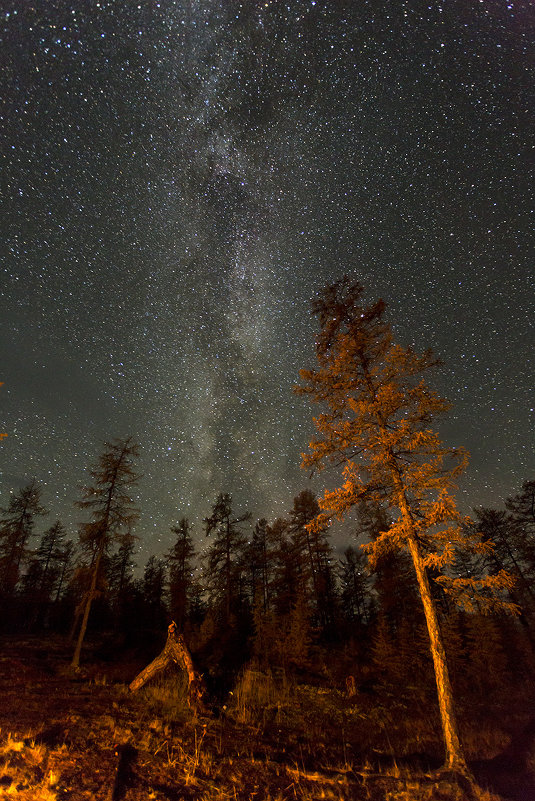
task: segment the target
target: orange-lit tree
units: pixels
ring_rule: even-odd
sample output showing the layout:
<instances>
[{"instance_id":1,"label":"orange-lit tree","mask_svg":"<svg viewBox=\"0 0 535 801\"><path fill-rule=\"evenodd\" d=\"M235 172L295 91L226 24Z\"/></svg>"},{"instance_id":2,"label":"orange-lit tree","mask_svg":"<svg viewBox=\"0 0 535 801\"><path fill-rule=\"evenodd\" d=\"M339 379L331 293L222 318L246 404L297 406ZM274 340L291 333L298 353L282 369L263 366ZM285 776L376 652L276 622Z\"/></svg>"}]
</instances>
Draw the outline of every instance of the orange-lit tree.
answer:
<instances>
[{"instance_id":1,"label":"orange-lit tree","mask_svg":"<svg viewBox=\"0 0 535 801\"><path fill-rule=\"evenodd\" d=\"M462 448L446 448L431 427L437 416L449 409L449 404L426 384L423 375L438 362L429 351L419 355L394 343L390 326L384 320L385 303L381 300L370 306L362 305L362 287L345 277L324 289L313 304L313 313L318 316L321 329L316 348L318 368L299 372L305 385L295 389L325 407L324 411L314 420L318 434L310 443L310 453L303 455L303 467L321 469L328 462L343 466L343 484L332 490L326 490L319 502L322 511L309 525L320 530L333 518L343 518L347 512L364 501L385 506L393 522L366 546L372 567L383 553L405 548L410 552L426 620L437 685L439 706L447 756L446 767L467 774L466 764L460 740L445 652L436 608L430 588L429 569L445 591L452 593L468 608L474 594L481 589L489 598L508 581L505 573L482 580L457 579L446 569L454 563L456 549L485 549L474 533L468 534L457 511L452 492L455 479L466 465L467 455Z\"/></svg>"},{"instance_id":2,"label":"orange-lit tree","mask_svg":"<svg viewBox=\"0 0 535 801\"><path fill-rule=\"evenodd\" d=\"M136 483L139 477L134 470L134 460L138 455L138 447L129 436L128 438L105 444L105 449L99 459L98 466L89 472L94 483L82 489L83 499L76 504L81 508L92 510L92 519L81 527L80 540L83 547L91 553L91 563L89 589L83 601L83 616L71 665L74 669L78 669L82 644L85 636L91 607L96 595L104 557L117 539L124 530L129 531L139 516L131 495L131 489Z\"/></svg>"}]
</instances>

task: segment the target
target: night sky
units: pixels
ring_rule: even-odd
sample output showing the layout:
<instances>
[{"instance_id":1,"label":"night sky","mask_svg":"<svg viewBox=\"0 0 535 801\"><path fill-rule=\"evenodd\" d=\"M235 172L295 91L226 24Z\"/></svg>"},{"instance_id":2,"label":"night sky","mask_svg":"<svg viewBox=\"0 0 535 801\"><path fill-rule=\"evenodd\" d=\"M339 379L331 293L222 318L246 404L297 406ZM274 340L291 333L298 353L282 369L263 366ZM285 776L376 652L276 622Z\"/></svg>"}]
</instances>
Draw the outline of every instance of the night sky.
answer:
<instances>
[{"instance_id":1,"label":"night sky","mask_svg":"<svg viewBox=\"0 0 535 801\"><path fill-rule=\"evenodd\" d=\"M369 302L383 296L399 342L433 349L445 363L433 384L455 404L441 431L448 445L466 445L472 458L458 495L463 511L480 504L497 506L535 475L533 366L535 302L534 227L535 5L527 0L346 0L243 0L0 0L1 153L0 428L10 435L0 446L0 505L34 476L41 482L51 521L61 516L73 536L84 515L72 506L106 439L132 434L140 444L141 561L171 545L169 527L186 514L201 539L202 523L220 490L233 494L236 511L272 518L287 513L301 488L322 489L299 468L312 428L309 401L291 394L301 367L313 367L316 324L308 309L314 293L346 272L364 285Z\"/></svg>"}]
</instances>

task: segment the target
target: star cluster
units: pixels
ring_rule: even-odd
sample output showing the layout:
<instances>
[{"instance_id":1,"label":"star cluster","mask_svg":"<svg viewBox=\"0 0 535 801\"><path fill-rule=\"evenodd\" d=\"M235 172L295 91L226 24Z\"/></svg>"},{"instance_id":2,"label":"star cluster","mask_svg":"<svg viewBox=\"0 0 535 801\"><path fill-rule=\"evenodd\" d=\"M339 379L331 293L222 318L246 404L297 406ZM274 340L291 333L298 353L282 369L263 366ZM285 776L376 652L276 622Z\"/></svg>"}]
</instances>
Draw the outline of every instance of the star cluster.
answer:
<instances>
[{"instance_id":1,"label":"star cluster","mask_svg":"<svg viewBox=\"0 0 535 801\"><path fill-rule=\"evenodd\" d=\"M445 362L436 385L455 405L442 430L448 442L467 446L473 458L461 491L465 505L498 505L533 474L534 162L534 8L528 1L308 0L139 0L51 0L26 3L4 1L0 23L4 101L1 108L2 198L0 407L2 426L9 434L0 449L2 498L34 476L43 483L47 506L76 530L78 488L106 439L133 434L142 447L139 532L146 554L169 547L169 526L185 514L198 524L220 491L233 493L237 508L270 518L285 513L308 479L298 468L311 431L311 410L291 393L299 368L313 364L314 327L308 301L321 286L347 272L366 286L367 298L385 297L398 339L419 348L432 347Z\"/></svg>"}]
</instances>

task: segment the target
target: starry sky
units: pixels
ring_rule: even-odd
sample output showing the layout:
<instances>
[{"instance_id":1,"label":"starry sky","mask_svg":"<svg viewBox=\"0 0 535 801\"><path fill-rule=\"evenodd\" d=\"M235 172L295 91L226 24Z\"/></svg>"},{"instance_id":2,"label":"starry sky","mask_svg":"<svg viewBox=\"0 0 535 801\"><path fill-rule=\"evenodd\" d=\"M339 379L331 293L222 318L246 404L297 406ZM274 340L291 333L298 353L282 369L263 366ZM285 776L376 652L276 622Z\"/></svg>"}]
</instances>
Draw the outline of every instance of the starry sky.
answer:
<instances>
[{"instance_id":1,"label":"starry sky","mask_svg":"<svg viewBox=\"0 0 535 801\"><path fill-rule=\"evenodd\" d=\"M220 491L232 493L236 511L270 518L287 513L301 488L322 488L299 468L312 429L309 401L291 394L300 368L313 366L316 323L308 308L314 292L346 273L363 284L370 302L382 295L399 342L433 349L445 362L433 384L455 404L441 431L448 444L466 446L473 456L458 497L464 511L478 504L498 506L534 474L534 237L535 5L525 0L127 0L0 0L1 158L0 427L10 435L0 445L0 503L7 504L9 493L37 477L52 517L62 517L74 537L81 513L72 506L105 440L132 434L140 444L140 561L171 546L169 527L186 514L201 541L203 520Z\"/></svg>"}]
</instances>

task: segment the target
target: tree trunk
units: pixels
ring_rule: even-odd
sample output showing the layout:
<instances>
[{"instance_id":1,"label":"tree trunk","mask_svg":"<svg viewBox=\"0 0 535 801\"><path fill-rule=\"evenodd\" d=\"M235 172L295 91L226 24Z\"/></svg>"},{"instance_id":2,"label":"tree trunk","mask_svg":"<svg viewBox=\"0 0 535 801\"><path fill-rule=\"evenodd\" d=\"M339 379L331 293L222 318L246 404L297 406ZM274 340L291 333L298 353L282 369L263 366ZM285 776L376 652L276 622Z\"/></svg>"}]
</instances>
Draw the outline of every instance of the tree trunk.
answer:
<instances>
[{"instance_id":1,"label":"tree trunk","mask_svg":"<svg viewBox=\"0 0 535 801\"><path fill-rule=\"evenodd\" d=\"M203 697L205 690L201 675L195 670L191 656L183 638L176 630L176 625L174 621L168 626L168 636L164 648L159 655L136 676L129 686L130 692L135 692L155 675L165 669L169 664L174 663L185 670L188 680L188 703L190 707L204 710Z\"/></svg>"},{"instance_id":2,"label":"tree trunk","mask_svg":"<svg viewBox=\"0 0 535 801\"><path fill-rule=\"evenodd\" d=\"M399 505L408 536L407 541L416 574L420 596L424 611L430 643L430 648L433 661L441 721L446 751L446 768L469 778L470 774L467 766L459 736L453 696L445 652L434 602L432 597L428 578L419 547L412 516L398 468L393 459L390 466Z\"/></svg>"},{"instance_id":3,"label":"tree trunk","mask_svg":"<svg viewBox=\"0 0 535 801\"><path fill-rule=\"evenodd\" d=\"M444 648L437 615L430 589L429 582L418 546L415 537L409 537L408 543L417 578L419 590L424 610L430 642L431 652L433 660L441 720L447 756L446 761L446 768L467 775L468 771L459 736L452 691Z\"/></svg>"},{"instance_id":4,"label":"tree trunk","mask_svg":"<svg viewBox=\"0 0 535 801\"><path fill-rule=\"evenodd\" d=\"M77 670L79 667L79 663L82 645L85 635L87 627L90 609L95 593L100 564L104 550L104 542L103 542L97 556L95 563L91 580L91 584L87 595L83 617L71 665L71 667Z\"/></svg>"}]
</instances>

